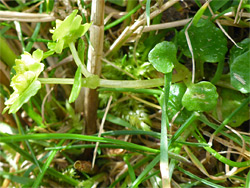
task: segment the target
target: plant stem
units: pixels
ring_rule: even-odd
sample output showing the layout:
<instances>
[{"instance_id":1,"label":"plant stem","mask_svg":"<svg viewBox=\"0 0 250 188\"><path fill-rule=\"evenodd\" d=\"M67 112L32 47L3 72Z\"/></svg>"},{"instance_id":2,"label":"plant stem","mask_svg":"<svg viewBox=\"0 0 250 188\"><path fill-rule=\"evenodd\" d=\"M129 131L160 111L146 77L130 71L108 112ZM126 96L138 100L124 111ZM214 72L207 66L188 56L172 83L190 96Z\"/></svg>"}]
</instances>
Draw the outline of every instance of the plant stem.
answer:
<instances>
[{"instance_id":1,"label":"plant stem","mask_svg":"<svg viewBox=\"0 0 250 188\"><path fill-rule=\"evenodd\" d=\"M140 89L144 88L143 89L147 88L156 87L162 86L164 81L163 80L162 78L156 78L158 79L142 80L108 80L100 79L100 83L99 87L112 88L123 88ZM43 84L66 84L73 85L74 81L74 79L72 78L38 78L38 81L40 81L42 85ZM84 81L84 78L83 79Z\"/></svg>"},{"instance_id":2,"label":"plant stem","mask_svg":"<svg viewBox=\"0 0 250 188\"><path fill-rule=\"evenodd\" d=\"M69 42L69 47L71 51L71 52L76 64L77 64L77 66L81 68L81 70L82 74L86 77L88 77L92 75L87 69L86 67L81 61L76 50L75 45L72 41L70 44Z\"/></svg>"},{"instance_id":3,"label":"plant stem","mask_svg":"<svg viewBox=\"0 0 250 188\"><path fill-rule=\"evenodd\" d=\"M160 168L162 179L162 187L165 188L170 188L170 182L168 158L168 146L167 129L169 126L169 122L167 112L167 107L169 96L170 87L172 78L172 72L171 72L164 75L164 95L162 107L162 112L161 131L160 151Z\"/></svg>"},{"instance_id":4,"label":"plant stem","mask_svg":"<svg viewBox=\"0 0 250 188\"><path fill-rule=\"evenodd\" d=\"M148 88L162 86L163 84L163 79L159 78L160 79L141 80L107 80L101 79L100 82L100 87L115 88L132 88L136 89L143 88Z\"/></svg>"},{"instance_id":5,"label":"plant stem","mask_svg":"<svg viewBox=\"0 0 250 188\"><path fill-rule=\"evenodd\" d=\"M211 83L216 84L220 79L223 71L224 65L224 59L220 61L219 61L216 72L214 76L211 81Z\"/></svg>"}]
</instances>

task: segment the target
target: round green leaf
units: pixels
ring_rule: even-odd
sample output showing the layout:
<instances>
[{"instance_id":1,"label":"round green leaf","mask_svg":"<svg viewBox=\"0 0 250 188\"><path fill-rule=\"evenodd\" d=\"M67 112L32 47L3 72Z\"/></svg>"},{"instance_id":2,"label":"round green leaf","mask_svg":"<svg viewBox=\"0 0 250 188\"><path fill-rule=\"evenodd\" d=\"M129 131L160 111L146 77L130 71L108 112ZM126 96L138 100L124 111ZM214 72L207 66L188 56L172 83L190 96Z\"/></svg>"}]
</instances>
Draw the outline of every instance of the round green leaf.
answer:
<instances>
[{"instance_id":1,"label":"round green leaf","mask_svg":"<svg viewBox=\"0 0 250 188\"><path fill-rule=\"evenodd\" d=\"M250 91L250 60L249 62L250 56L250 50L235 58L233 62L230 66L230 72L231 82L232 86L243 93L249 93Z\"/></svg>"},{"instance_id":2,"label":"round green leaf","mask_svg":"<svg viewBox=\"0 0 250 188\"><path fill-rule=\"evenodd\" d=\"M194 58L203 62L207 62L214 63L224 59L225 55L227 51L227 40L222 31L213 24L210 20L200 19L197 25L198 26L193 26L192 24L188 30L188 32L194 54ZM191 54L188 46L185 34L186 26L185 28L181 30L178 36L178 45L183 52L185 56L186 56L191 58Z\"/></svg>"},{"instance_id":3,"label":"round green leaf","mask_svg":"<svg viewBox=\"0 0 250 188\"><path fill-rule=\"evenodd\" d=\"M201 111L201 112L205 111L209 111L213 109L215 107L217 103L218 95L216 91L216 88L212 83L204 81L196 84L191 85L186 91L182 99L182 104L187 110L192 111Z\"/></svg>"},{"instance_id":4,"label":"round green leaf","mask_svg":"<svg viewBox=\"0 0 250 188\"><path fill-rule=\"evenodd\" d=\"M156 70L165 74L171 72L174 67L174 63L177 62L176 56L177 50L174 44L175 43L164 41L155 46L150 52L148 56L149 62L152 63L152 64Z\"/></svg>"}]
</instances>

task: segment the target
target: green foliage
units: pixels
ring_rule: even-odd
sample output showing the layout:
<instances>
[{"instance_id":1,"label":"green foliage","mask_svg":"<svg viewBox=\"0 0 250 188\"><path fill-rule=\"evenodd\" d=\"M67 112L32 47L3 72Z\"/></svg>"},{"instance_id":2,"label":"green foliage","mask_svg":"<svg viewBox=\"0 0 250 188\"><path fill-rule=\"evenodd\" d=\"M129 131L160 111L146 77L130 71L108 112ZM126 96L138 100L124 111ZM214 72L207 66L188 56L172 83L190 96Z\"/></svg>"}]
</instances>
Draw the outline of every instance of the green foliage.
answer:
<instances>
[{"instance_id":1,"label":"green foliage","mask_svg":"<svg viewBox=\"0 0 250 188\"><path fill-rule=\"evenodd\" d=\"M200 112L208 111L212 110L216 106L218 97L218 95L216 91L216 87L211 83L209 82L203 81L196 84L194 84L187 88L187 89L182 99L182 103L185 108L190 111L202 111Z\"/></svg>"},{"instance_id":2,"label":"green foliage","mask_svg":"<svg viewBox=\"0 0 250 188\"><path fill-rule=\"evenodd\" d=\"M191 26L188 30L189 38L190 38L195 59L203 62L207 62L214 63L224 59L225 55L227 51L227 42L226 38L220 29L215 26L210 20L200 19L197 25L198 26L195 26L191 25ZM187 25L185 28L181 30L178 36L178 45L183 52L185 56L190 57L191 57L191 53L190 53L186 39L185 32Z\"/></svg>"},{"instance_id":3,"label":"green foliage","mask_svg":"<svg viewBox=\"0 0 250 188\"><path fill-rule=\"evenodd\" d=\"M9 113L14 113L18 111L24 103L25 103L33 96L34 96L41 87L41 84L37 79L39 75L43 70L45 66L39 61L41 60L43 56L43 52L41 50L37 50L33 52L32 56L27 52L23 52L25 53L21 55L21 59L16 59L16 64L14 67L16 74L12 79L10 86L14 89L14 91L11 95L9 99L5 102L6 107L4 110L4 112L9 109Z\"/></svg>"},{"instance_id":4,"label":"green foliage","mask_svg":"<svg viewBox=\"0 0 250 188\"><path fill-rule=\"evenodd\" d=\"M81 89L81 87L82 83L81 85L82 78L81 69L82 68L78 67L76 72L75 75L74 82L71 93L69 99L69 103L70 103L74 102L77 98L79 94Z\"/></svg>"},{"instance_id":5,"label":"green foliage","mask_svg":"<svg viewBox=\"0 0 250 188\"><path fill-rule=\"evenodd\" d=\"M237 57L230 66L230 72L231 82L232 86L243 93L249 93L250 91L250 74L249 76L250 70L250 65L249 61L250 55L250 51L247 51L247 52Z\"/></svg>"},{"instance_id":6,"label":"green foliage","mask_svg":"<svg viewBox=\"0 0 250 188\"><path fill-rule=\"evenodd\" d=\"M177 62L176 56L177 50L174 44L175 43L164 41L155 46L150 52L148 56L149 61L150 61L156 70L165 74L168 73L170 73L174 67L174 63Z\"/></svg>"},{"instance_id":7,"label":"green foliage","mask_svg":"<svg viewBox=\"0 0 250 188\"><path fill-rule=\"evenodd\" d=\"M74 10L64 21L56 20L56 28L53 30L51 30L51 33L53 33L52 38L56 43L49 43L48 46L49 48L57 53L61 53L63 49L67 47L69 43L73 42L74 43L77 39L85 34L88 30L91 25L92 24L87 23L83 25L81 25L82 17L78 15L76 17L77 11L78 10Z\"/></svg>"},{"instance_id":8,"label":"green foliage","mask_svg":"<svg viewBox=\"0 0 250 188\"><path fill-rule=\"evenodd\" d=\"M228 89L221 89L219 93L219 101L217 105L217 106L213 112L214 116L218 118L221 122L222 121L228 117L233 111L239 107L246 98L247 97L237 91L232 90ZM250 110L248 106L246 106L240 110L237 114L232 117L228 124L233 127L237 127L241 125L244 122L250 119Z\"/></svg>"},{"instance_id":9,"label":"green foliage","mask_svg":"<svg viewBox=\"0 0 250 188\"><path fill-rule=\"evenodd\" d=\"M167 111L170 122L177 114L178 112L179 114L175 119L173 123L178 124L178 125L182 124L189 118L190 114L190 112L185 109L182 109L182 98L186 90L186 87L184 83L177 83L171 85L170 90L168 106L168 110Z\"/></svg>"},{"instance_id":10,"label":"green foliage","mask_svg":"<svg viewBox=\"0 0 250 188\"><path fill-rule=\"evenodd\" d=\"M250 74L249 76L250 68L250 39L248 38L247 38L239 43L237 44L243 49L237 48L235 45L230 51L230 62L229 60L230 66L230 72L231 82L232 86L243 93L249 93L250 91Z\"/></svg>"},{"instance_id":11,"label":"green foliage","mask_svg":"<svg viewBox=\"0 0 250 188\"><path fill-rule=\"evenodd\" d=\"M138 129L141 129L145 131L150 131L151 121L148 114L146 109L143 105L132 99L128 100L130 101L124 101L126 102L119 103L111 109L111 112L117 116L122 117L120 118L124 119L130 123L130 124Z\"/></svg>"}]
</instances>

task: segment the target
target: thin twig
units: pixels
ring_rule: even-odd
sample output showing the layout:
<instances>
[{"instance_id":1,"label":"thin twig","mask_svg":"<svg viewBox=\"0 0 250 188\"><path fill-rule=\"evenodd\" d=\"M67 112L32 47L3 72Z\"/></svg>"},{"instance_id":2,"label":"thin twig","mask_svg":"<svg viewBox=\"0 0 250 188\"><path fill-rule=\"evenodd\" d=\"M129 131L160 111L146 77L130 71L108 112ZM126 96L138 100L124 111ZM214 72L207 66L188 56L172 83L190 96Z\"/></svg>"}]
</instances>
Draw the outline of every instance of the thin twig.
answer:
<instances>
[{"instance_id":1,"label":"thin twig","mask_svg":"<svg viewBox=\"0 0 250 188\"><path fill-rule=\"evenodd\" d=\"M112 96L110 96L107 106L105 110L104 116L103 116L99 131L98 136L99 137L100 137L102 132L103 132L104 125L106 118L107 114L109 110L112 99ZM94 151L92 163L92 169L94 168L96 157L97 151L99 144L99 142L96 142L96 145Z\"/></svg>"}]
</instances>

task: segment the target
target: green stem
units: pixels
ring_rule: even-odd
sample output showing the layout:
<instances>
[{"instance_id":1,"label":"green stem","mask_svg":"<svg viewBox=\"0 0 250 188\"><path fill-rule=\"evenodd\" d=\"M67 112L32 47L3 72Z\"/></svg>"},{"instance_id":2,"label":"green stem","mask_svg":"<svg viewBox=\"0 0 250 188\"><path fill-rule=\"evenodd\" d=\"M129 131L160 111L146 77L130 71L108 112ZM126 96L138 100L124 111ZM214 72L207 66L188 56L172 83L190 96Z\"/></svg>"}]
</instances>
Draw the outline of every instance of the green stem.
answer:
<instances>
[{"instance_id":1,"label":"green stem","mask_svg":"<svg viewBox=\"0 0 250 188\"><path fill-rule=\"evenodd\" d=\"M72 42L69 43L69 47L71 51L71 52L76 64L77 64L77 66L81 68L81 70L82 74L86 77L88 77L92 75L87 69L85 64L82 63L78 55L78 52L76 51L75 44Z\"/></svg>"},{"instance_id":2,"label":"green stem","mask_svg":"<svg viewBox=\"0 0 250 188\"><path fill-rule=\"evenodd\" d=\"M126 88L99 88L98 91L108 91L123 92L141 93L145 94L154 95L161 95L162 93L162 91L158 89L142 89Z\"/></svg>"},{"instance_id":3,"label":"green stem","mask_svg":"<svg viewBox=\"0 0 250 188\"><path fill-rule=\"evenodd\" d=\"M163 85L163 79L159 78L155 79L147 80L108 80L100 79L100 83L99 87L114 88L129 88L134 89L145 88L158 87ZM72 78L38 78L38 81L40 81L42 85L43 84L66 84L73 85L74 81L74 79Z\"/></svg>"},{"instance_id":4,"label":"green stem","mask_svg":"<svg viewBox=\"0 0 250 188\"><path fill-rule=\"evenodd\" d=\"M211 81L211 83L216 84L220 79L223 71L224 65L224 59L220 61L219 61L216 72L214 76Z\"/></svg>"},{"instance_id":5,"label":"green stem","mask_svg":"<svg viewBox=\"0 0 250 188\"><path fill-rule=\"evenodd\" d=\"M158 79L142 80L107 80L101 79L100 82L100 87L115 88L135 88L133 89L145 88L158 87L163 85L163 79L159 78Z\"/></svg>"},{"instance_id":6,"label":"green stem","mask_svg":"<svg viewBox=\"0 0 250 188\"><path fill-rule=\"evenodd\" d=\"M165 187L170 187L169 169L168 158L168 146L167 129L169 126L169 121L167 113L167 107L169 98L169 94L172 77L172 72L171 72L164 75L164 95L162 107L162 112L161 131L160 150L160 168L162 179L162 186Z\"/></svg>"}]
</instances>

